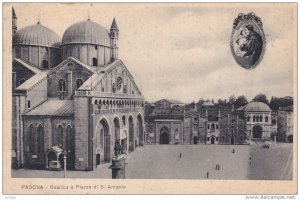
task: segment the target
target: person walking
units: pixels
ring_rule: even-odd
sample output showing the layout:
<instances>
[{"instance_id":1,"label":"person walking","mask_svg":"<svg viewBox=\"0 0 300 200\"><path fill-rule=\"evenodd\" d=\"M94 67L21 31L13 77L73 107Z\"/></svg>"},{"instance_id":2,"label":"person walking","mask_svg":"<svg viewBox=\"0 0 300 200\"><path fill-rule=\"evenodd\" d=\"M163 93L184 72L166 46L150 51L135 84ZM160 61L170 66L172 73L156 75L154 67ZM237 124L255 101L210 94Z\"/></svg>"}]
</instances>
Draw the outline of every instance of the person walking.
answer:
<instances>
[{"instance_id":1,"label":"person walking","mask_svg":"<svg viewBox=\"0 0 300 200\"><path fill-rule=\"evenodd\" d=\"M206 174L207 180L209 177L209 172L207 172Z\"/></svg>"}]
</instances>

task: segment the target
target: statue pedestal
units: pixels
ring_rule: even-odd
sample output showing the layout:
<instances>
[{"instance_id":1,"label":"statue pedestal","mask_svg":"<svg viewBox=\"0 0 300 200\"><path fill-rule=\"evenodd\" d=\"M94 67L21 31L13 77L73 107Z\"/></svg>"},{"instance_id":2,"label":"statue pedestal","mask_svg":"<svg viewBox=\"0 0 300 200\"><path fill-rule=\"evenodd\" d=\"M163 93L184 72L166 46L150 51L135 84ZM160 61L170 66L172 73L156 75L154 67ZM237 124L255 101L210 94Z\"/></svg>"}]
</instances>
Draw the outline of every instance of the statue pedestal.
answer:
<instances>
[{"instance_id":1,"label":"statue pedestal","mask_svg":"<svg viewBox=\"0 0 300 200\"><path fill-rule=\"evenodd\" d=\"M112 179L125 179L125 164L126 166L125 160L125 156L123 155L117 155L119 156L114 156L112 159L112 164L109 168L113 169L112 170Z\"/></svg>"}]
</instances>

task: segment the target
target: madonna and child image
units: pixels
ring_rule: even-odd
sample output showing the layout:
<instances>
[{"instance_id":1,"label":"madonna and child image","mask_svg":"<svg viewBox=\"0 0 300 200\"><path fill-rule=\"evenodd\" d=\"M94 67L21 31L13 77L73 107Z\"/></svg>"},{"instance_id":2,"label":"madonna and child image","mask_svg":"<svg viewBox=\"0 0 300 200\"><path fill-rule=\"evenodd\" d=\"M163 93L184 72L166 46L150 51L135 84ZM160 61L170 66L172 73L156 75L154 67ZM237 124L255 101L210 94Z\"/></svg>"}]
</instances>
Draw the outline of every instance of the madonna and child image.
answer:
<instances>
[{"instance_id":1,"label":"madonna and child image","mask_svg":"<svg viewBox=\"0 0 300 200\"><path fill-rule=\"evenodd\" d=\"M241 13L235 20L233 24L233 28L231 38L231 50L234 57L238 64L247 69L252 69L256 67L259 63L262 60L265 48L265 38L261 21L254 13L250 13L246 15Z\"/></svg>"}]
</instances>

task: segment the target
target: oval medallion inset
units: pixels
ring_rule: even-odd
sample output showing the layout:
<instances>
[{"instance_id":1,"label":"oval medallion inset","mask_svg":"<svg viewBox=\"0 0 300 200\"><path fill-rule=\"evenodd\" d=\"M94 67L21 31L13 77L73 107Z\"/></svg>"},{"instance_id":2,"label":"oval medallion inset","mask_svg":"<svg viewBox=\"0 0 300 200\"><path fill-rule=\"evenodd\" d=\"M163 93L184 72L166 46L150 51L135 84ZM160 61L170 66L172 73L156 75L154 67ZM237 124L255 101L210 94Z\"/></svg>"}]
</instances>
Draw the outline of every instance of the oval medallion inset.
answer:
<instances>
[{"instance_id":1,"label":"oval medallion inset","mask_svg":"<svg viewBox=\"0 0 300 200\"><path fill-rule=\"evenodd\" d=\"M232 53L237 63L243 67L247 69L252 69L257 66L262 59L265 49L266 42L264 33L261 20L253 13L246 14L240 13L236 19L234 20L230 43Z\"/></svg>"}]
</instances>

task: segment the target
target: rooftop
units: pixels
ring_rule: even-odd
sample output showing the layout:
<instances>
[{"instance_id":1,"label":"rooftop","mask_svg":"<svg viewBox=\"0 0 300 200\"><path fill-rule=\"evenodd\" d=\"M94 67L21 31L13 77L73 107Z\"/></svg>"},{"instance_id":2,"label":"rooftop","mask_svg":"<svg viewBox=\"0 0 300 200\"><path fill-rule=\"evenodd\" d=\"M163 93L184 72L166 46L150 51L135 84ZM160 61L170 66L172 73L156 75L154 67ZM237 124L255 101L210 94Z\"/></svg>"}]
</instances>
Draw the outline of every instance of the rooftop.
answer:
<instances>
[{"instance_id":1,"label":"rooftop","mask_svg":"<svg viewBox=\"0 0 300 200\"><path fill-rule=\"evenodd\" d=\"M27 116L72 116L74 113L74 104L72 100L60 100L55 98L51 98L49 99L40 105L26 113L24 114Z\"/></svg>"}]
</instances>

